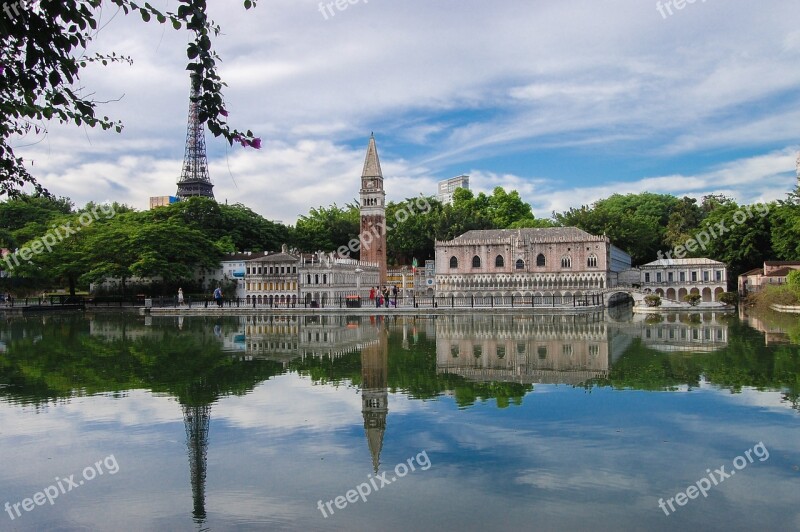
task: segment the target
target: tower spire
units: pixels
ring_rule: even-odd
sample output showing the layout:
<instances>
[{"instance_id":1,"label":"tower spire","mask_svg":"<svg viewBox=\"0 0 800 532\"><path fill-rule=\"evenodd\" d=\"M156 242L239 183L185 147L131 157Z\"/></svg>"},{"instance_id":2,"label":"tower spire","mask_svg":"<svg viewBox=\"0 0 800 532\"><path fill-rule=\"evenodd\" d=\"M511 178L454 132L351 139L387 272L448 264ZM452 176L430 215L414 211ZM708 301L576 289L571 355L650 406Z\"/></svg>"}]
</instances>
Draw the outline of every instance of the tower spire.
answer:
<instances>
[{"instance_id":1,"label":"tower spire","mask_svg":"<svg viewBox=\"0 0 800 532\"><path fill-rule=\"evenodd\" d=\"M383 179L383 177L377 150L374 134L372 134L370 138L362 174L362 178L366 178L370 177Z\"/></svg>"},{"instance_id":2,"label":"tower spire","mask_svg":"<svg viewBox=\"0 0 800 532\"><path fill-rule=\"evenodd\" d=\"M200 78L195 72L191 74L191 85L190 102L185 151L182 172L178 184L177 196L181 199L198 196L214 198L213 189L208 170L205 141L205 134L204 125L199 118Z\"/></svg>"}]
</instances>

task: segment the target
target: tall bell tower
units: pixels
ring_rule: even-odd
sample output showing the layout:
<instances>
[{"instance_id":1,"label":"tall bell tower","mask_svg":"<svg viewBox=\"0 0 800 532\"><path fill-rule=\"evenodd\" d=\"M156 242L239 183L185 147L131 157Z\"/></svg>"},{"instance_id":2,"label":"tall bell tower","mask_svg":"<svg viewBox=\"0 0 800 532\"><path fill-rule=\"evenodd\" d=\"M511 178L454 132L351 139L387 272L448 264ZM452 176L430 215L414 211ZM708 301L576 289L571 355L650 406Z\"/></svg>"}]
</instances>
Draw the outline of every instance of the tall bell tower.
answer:
<instances>
[{"instance_id":1,"label":"tall bell tower","mask_svg":"<svg viewBox=\"0 0 800 532\"><path fill-rule=\"evenodd\" d=\"M360 200L360 242L361 246L360 255L360 260L377 264L379 268L381 285L385 285L387 281L386 231L385 196L382 171L380 165L374 134L370 138L361 179Z\"/></svg>"}]
</instances>

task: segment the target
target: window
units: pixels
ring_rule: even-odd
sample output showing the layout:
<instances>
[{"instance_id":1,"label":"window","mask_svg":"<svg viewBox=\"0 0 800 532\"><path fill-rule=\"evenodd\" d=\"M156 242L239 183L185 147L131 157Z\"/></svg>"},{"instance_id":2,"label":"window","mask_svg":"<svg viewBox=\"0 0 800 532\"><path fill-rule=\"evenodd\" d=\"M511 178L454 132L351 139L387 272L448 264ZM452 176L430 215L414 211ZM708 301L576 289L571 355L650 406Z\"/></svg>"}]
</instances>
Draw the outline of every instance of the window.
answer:
<instances>
[{"instance_id":1,"label":"window","mask_svg":"<svg viewBox=\"0 0 800 532\"><path fill-rule=\"evenodd\" d=\"M547 358L548 351L546 346L540 346L537 348L537 352L538 358L542 360Z\"/></svg>"},{"instance_id":2,"label":"window","mask_svg":"<svg viewBox=\"0 0 800 532\"><path fill-rule=\"evenodd\" d=\"M669 284L670 282L671 284L674 280L674 273L672 272L668 272L667 275Z\"/></svg>"},{"instance_id":3,"label":"window","mask_svg":"<svg viewBox=\"0 0 800 532\"><path fill-rule=\"evenodd\" d=\"M525 266L524 260L522 259L518 259L515 264L515 268L518 270L524 270Z\"/></svg>"},{"instance_id":4,"label":"window","mask_svg":"<svg viewBox=\"0 0 800 532\"><path fill-rule=\"evenodd\" d=\"M708 271L703 271L703 280L704 282L708 282L710 277Z\"/></svg>"},{"instance_id":5,"label":"window","mask_svg":"<svg viewBox=\"0 0 800 532\"><path fill-rule=\"evenodd\" d=\"M546 265L546 259L544 255L542 254L538 254L536 261L537 268L538 267L545 267Z\"/></svg>"},{"instance_id":6,"label":"window","mask_svg":"<svg viewBox=\"0 0 800 532\"><path fill-rule=\"evenodd\" d=\"M500 268L504 267L504 259L502 255L498 255L495 260L495 266L496 268Z\"/></svg>"},{"instance_id":7,"label":"window","mask_svg":"<svg viewBox=\"0 0 800 532\"><path fill-rule=\"evenodd\" d=\"M458 261L456 257L454 256L450 258L450 268L453 269L458 268Z\"/></svg>"},{"instance_id":8,"label":"window","mask_svg":"<svg viewBox=\"0 0 800 532\"><path fill-rule=\"evenodd\" d=\"M596 268L597 266L597 258L598 257L593 254L588 257L587 262L587 267L592 268Z\"/></svg>"},{"instance_id":9,"label":"window","mask_svg":"<svg viewBox=\"0 0 800 532\"><path fill-rule=\"evenodd\" d=\"M504 358L506 353L506 349L505 346L497 346L496 351L496 356L499 360Z\"/></svg>"},{"instance_id":10,"label":"window","mask_svg":"<svg viewBox=\"0 0 800 532\"><path fill-rule=\"evenodd\" d=\"M472 262L472 268L480 268L481 266L481 261L480 257L476 255L476 256L473 257Z\"/></svg>"},{"instance_id":11,"label":"window","mask_svg":"<svg viewBox=\"0 0 800 532\"><path fill-rule=\"evenodd\" d=\"M650 273L648 272L647 271L644 275L644 282L649 283L650 281Z\"/></svg>"},{"instance_id":12,"label":"window","mask_svg":"<svg viewBox=\"0 0 800 532\"><path fill-rule=\"evenodd\" d=\"M482 346L480 345L474 345L473 348L473 354L474 358L478 358L482 357Z\"/></svg>"},{"instance_id":13,"label":"window","mask_svg":"<svg viewBox=\"0 0 800 532\"><path fill-rule=\"evenodd\" d=\"M567 268L571 268L571 257L569 256L563 256L561 260L561 267L566 269Z\"/></svg>"},{"instance_id":14,"label":"window","mask_svg":"<svg viewBox=\"0 0 800 532\"><path fill-rule=\"evenodd\" d=\"M697 282L697 277L698 279L697 273L696 271L692 271L691 274L691 278L692 282Z\"/></svg>"},{"instance_id":15,"label":"window","mask_svg":"<svg viewBox=\"0 0 800 532\"><path fill-rule=\"evenodd\" d=\"M662 282L662 273L660 272L656 272L656 282Z\"/></svg>"},{"instance_id":16,"label":"window","mask_svg":"<svg viewBox=\"0 0 800 532\"><path fill-rule=\"evenodd\" d=\"M720 270L716 270L715 273L715 278L717 282L721 282L722 280L722 271Z\"/></svg>"},{"instance_id":17,"label":"window","mask_svg":"<svg viewBox=\"0 0 800 532\"><path fill-rule=\"evenodd\" d=\"M685 282L686 280L686 273L684 272L679 272L679 281L681 282Z\"/></svg>"}]
</instances>

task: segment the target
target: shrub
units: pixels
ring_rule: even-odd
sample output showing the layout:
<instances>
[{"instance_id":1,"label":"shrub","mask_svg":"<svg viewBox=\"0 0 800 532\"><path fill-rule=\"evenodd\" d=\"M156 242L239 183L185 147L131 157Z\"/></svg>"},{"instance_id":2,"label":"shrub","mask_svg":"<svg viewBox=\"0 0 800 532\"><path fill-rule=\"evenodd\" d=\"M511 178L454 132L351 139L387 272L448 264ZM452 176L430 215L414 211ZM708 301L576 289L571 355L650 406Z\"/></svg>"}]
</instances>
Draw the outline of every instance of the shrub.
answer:
<instances>
[{"instance_id":1,"label":"shrub","mask_svg":"<svg viewBox=\"0 0 800 532\"><path fill-rule=\"evenodd\" d=\"M738 302L738 294L734 292L725 292L719 296L718 301L724 303L728 305L736 305Z\"/></svg>"},{"instance_id":2,"label":"shrub","mask_svg":"<svg viewBox=\"0 0 800 532\"><path fill-rule=\"evenodd\" d=\"M649 307L657 307L661 306L661 297L655 294L651 294L644 297L645 304Z\"/></svg>"},{"instance_id":3,"label":"shrub","mask_svg":"<svg viewBox=\"0 0 800 532\"><path fill-rule=\"evenodd\" d=\"M687 294L684 298L684 300L692 306L696 306L702 299L702 295L694 293L692 294Z\"/></svg>"}]
</instances>

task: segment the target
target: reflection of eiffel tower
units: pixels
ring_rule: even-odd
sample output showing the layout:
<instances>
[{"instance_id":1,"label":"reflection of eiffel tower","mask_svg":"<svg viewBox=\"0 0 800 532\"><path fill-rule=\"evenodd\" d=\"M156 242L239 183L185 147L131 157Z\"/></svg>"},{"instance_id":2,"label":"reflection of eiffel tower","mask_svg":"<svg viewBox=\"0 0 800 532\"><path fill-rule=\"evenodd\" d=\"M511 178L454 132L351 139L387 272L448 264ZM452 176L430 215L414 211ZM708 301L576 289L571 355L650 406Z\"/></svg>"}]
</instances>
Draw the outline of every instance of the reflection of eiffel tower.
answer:
<instances>
[{"instance_id":1,"label":"reflection of eiffel tower","mask_svg":"<svg viewBox=\"0 0 800 532\"><path fill-rule=\"evenodd\" d=\"M388 368L388 340L386 336L386 332L381 322L380 327L378 341L363 348L361 357L362 369L362 410L365 431L375 473L377 473L380 465L380 453L382 448L388 410L387 376Z\"/></svg>"},{"instance_id":2,"label":"reflection of eiffel tower","mask_svg":"<svg viewBox=\"0 0 800 532\"><path fill-rule=\"evenodd\" d=\"M206 518L205 505L205 490L210 412L210 405L193 406L183 405L183 412L186 431L188 452L190 464L192 493L193 497L193 515L195 520L202 521Z\"/></svg>"}]
</instances>

